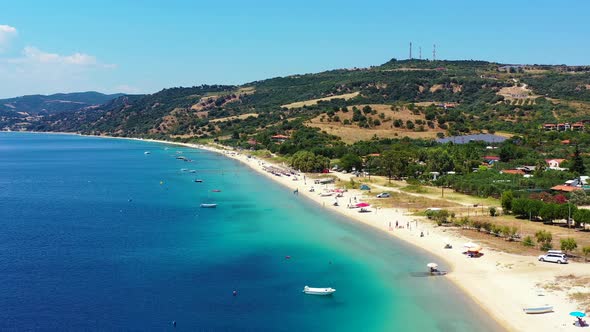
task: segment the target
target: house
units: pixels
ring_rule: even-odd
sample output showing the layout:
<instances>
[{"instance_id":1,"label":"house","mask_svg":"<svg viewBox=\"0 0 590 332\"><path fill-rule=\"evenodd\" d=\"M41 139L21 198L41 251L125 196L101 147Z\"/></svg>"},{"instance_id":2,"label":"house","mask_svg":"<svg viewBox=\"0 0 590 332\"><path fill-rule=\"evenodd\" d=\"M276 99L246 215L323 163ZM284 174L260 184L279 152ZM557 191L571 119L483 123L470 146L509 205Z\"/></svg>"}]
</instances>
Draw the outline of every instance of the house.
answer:
<instances>
[{"instance_id":1,"label":"house","mask_svg":"<svg viewBox=\"0 0 590 332\"><path fill-rule=\"evenodd\" d=\"M288 139L289 139L289 136L281 135L282 134L279 134L271 136L271 140L278 143L282 143Z\"/></svg>"},{"instance_id":2,"label":"house","mask_svg":"<svg viewBox=\"0 0 590 332\"><path fill-rule=\"evenodd\" d=\"M499 161L500 161L500 158L497 156L484 156L483 159L486 163L490 165Z\"/></svg>"},{"instance_id":3,"label":"house","mask_svg":"<svg viewBox=\"0 0 590 332\"><path fill-rule=\"evenodd\" d=\"M584 124L581 122L577 122L573 124L572 125L572 130L577 131L582 131L584 128Z\"/></svg>"},{"instance_id":4,"label":"house","mask_svg":"<svg viewBox=\"0 0 590 332\"><path fill-rule=\"evenodd\" d=\"M579 121L572 124L568 123L561 123L555 124L549 123L545 123L542 127L544 131L569 131L567 130L576 131L582 131L584 130L584 126L585 120L583 121Z\"/></svg>"},{"instance_id":5,"label":"house","mask_svg":"<svg viewBox=\"0 0 590 332\"><path fill-rule=\"evenodd\" d=\"M549 189L556 191L569 192L570 192L578 190L582 190L582 188L578 187L571 186L565 185L557 185Z\"/></svg>"},{"instance_id":6,"label":"house","mask_svg":"<svg viewBox=\"0 0 590 332\"><path fill-rule=\"evenodd\" d=\"M577 190L583 190L583 188L588 186L588 184L590 181L590 176L579 176L579 177L571 180L567 180L564 185L557 185L551 188L551 190L569 192Z\"/></svg>"},{"instance_id":7,"label":"house","mask_svg":"<svg viewBox=\"0 0 590 332\"><path fill-rule=\"evenodd\" d=\"M565 169L560 167L561 163L562 163L567 160L565 159L547 159L544 161L548 164L548 168L550 169L557 170L565 170Z\"/></svg>"},{"instance_id":8,"label":"house","mask_svg":"<svg viewBox=\"0 0 590 332\"><path fill-rule=\"evenodd\" d=\"M506 169L508 170L503 170L499 173L504 174L522 175L525 175L525 172L523 170L519 169Z\"/></svg>"}]
</instances>

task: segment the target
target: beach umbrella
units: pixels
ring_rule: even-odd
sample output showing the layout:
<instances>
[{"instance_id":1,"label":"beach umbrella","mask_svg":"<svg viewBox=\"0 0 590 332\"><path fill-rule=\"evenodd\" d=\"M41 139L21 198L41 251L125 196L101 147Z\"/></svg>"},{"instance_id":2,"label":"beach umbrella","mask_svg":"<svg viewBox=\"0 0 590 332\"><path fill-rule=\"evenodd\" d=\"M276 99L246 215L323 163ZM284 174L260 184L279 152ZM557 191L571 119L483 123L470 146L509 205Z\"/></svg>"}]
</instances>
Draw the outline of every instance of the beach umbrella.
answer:
<instances>
[{"instance_id":1,"label":"beach umbrella","mask_svg":"<svg viewBox=\"0 0 590 332\"><path fill-rule=\"evenodd\" d=\"M364 207L369 207L370 205L369 203L363 202L359 202L361 203L357 203L356 206L357 207L361 208Z\"/></svg>"},{"instance_id":2,"label":"beach umbrella","mask_svg":"<svg viewBox=\"0 0 590 332\"><path fill-rule=\"evenodd\" d=\"M478 245L472 242L467 242L469 243L465 243L464 246L464 247L468 248L477 247Z\"/></svg>"},{"instance_id":3,"label":"beach umbrella","mask_svg":"<svg viewBox=\"0 0 590 332\"><path fill-rule=\"evenodd\" d=\"M428 263L427 266L429 268L434 268L434 269L438 267L438 264L431 262L432 263Z\"/></svg>"},{"instance_id":4,"label":"beach umbrella","mask_svg":"<svg viewBox=\"0 0 590 332\"><path fill-rule=\"evenodd\" d=\"M575 317L579 317L581 318L586 316L586 314L582 312L578 311L573 311L575 312L570 312L570 314L568 315Z\"/></svg>"}]
</instances>

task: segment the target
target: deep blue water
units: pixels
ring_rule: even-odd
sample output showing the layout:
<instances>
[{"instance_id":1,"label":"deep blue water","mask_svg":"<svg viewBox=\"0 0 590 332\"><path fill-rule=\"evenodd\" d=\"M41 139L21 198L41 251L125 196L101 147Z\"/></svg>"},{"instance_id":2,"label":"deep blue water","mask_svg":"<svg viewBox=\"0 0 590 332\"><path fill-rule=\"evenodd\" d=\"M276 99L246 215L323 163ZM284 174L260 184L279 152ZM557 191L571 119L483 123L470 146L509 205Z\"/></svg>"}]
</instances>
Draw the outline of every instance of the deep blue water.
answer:
<instances>
[{"instance_id":1,"label":"deep blue water","mask_svg":"<svg viewBox=\"0 0 590 332\"><path fill-rule=\"evenodd\" d=\"M433 259L428 255L342 217L325 213L322 209L234 161L212 153L146 142L62 135L0 133L0 330L173 330L171 323L175 319L179 331L496 331L497 326L445 279L422 276L425 264ZM305 296L301 291L304 285L335 287L337 291L334 297ZM218 209L200 209L201 202L218 202ZM175 159L178 150L194 162L185 162ZM197 173L183 172L181 168L194 169ZM203 179L204 183L194 183L195 178Z\"/></svg>"}]
</instances>

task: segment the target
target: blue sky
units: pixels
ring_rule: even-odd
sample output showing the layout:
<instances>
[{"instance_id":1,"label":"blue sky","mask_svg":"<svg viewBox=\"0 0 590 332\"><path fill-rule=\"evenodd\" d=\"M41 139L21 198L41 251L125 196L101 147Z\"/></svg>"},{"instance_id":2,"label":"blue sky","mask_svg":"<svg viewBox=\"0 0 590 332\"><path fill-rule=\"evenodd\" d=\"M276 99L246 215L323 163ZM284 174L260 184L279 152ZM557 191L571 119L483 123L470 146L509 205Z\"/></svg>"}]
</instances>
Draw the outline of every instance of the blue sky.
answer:
<instances>
[{"instance_id":1,"label":"blue sky","mask_svg":"<svg viewBox=\"0 0 590 332\"><path fill-rule=\"evenodd\" d=\"M433 44L437 43L437 57L445 59L477 59L511 63L590 64L590 24L586 21L590 8L590 1L475 1L469 0L447 1L430 0L414 1L255 1L127 1L37 1L3 1L0 5L0 98L28 94L96 90L101 92L152 93L166 87L219 83L226 84L239 84L266 78L338 68L378 65L394 57L399 59L408 57L408 42L413 41L416 56L421 45L423 58L431 58Z\"/></svg>"}]
</instances>

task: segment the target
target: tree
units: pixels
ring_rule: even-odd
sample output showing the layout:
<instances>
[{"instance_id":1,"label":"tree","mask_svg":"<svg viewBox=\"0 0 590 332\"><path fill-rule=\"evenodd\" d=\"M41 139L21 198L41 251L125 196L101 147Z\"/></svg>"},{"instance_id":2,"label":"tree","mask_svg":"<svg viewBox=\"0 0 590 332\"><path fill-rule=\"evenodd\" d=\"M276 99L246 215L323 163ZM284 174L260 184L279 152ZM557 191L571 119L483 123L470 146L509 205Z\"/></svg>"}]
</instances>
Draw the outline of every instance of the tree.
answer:
<instances>
[{"instance_id":1,"label":"tree","mask_svg":"<svg viewBox=\"0 0 590 332\"><path fill-rule=\"evenodd\" d=\"M517 198L512 200L511 207L512 211L515 215L528 217L528 212L527 205L528 199L521 198Z\"/></svg>"},{"instance_id":2,"label":"tree","mask_svg":"<svg viewBox=\"0 0 590 332\"><path fill-rule=\"evenodd\" d=\"M574 238L567 238L565 239L561 239L560 242L561 246L561 250L565 251L567 255L567 253L572 251L576 249L577 248L577 244Z\"/></svg>"},{"instance_id":3,"label":"tree","mask_svg":"<svg viewBox=\"0 0 590 332\"><path fill-rule=\"evenodd\" d=\"M575 227L580 227L582 223L583 224L586 224L590 223L590 210L584 209L579 209L573 214L573 218L575 223Z\"/></svg>"},{"instance_id":4,"label":"tree","mask_svg":"<svg viewBox=\"0 0 590 332\"><path fill-rule=\"evenodd\" d=\"M551 242L552 240L552 234L549 232L545 230L540 230L535 233L535 237L538 243L546 242Z\"/></svg>"},{"instance_id":5,"label":"tree","mask_svg":"<svg viewBox=\"0 0 590 332\"><path fill-rule=\"evenodd\" d=\"M573 204L578 206L581 205L585 205L589 203L588 195L586 194L585 190L573 190L569 195L569 202Z\"/></svg>"},{"instance_id":6,"label":"tree","mask_svg":"<svg viewBox=\"0 0 590 332\"><path fill-rule=\"evenodd\" d=\"M543 219L544 223L546 221L552 221L557 218L559 209L559 205L552 203L547 203L542 206L539 212L539 216Z\"/></svg>"},{"instance_id":7,"label":"tree","mask_svg":"<svg viewBox=\"0 0 590 332\"><path fill-rule=\"evenodd\" d=\"M585 168L583 160L580 154L579 147L577 144L575 147L574 156L572 161L572 165L570 169L570 171L579 175L583 175L585 172Z\"/></svg>"},{"instance_id":8,"label":"tree","mask_svg":"<svg viewBox=\"0 0 590 332\"><path fill-rule=\"evenodd\" d=\"M351 171L353 167L354 168L358 170L361 168L362 164L362 159L357 155L352 153L348 153L346 154L340 158L340 164L339 166L348 171Z\"/></svg>"},{"instance_id":9,"label":"tree","mask_svg":"<svg viewBox=\"0 0 590 332\"><path fill-rule=\"evenodd\" d=\"M551 245L552 239L552 235L549 231L541 230L535 233L535 237L540 245L540 249L543 250L550 250L552 247L552 243Z\"/></svg>"},{"instance_id":10,"label":"tree","mask_svg":"<svg viewBox=\"0 0 590 332\"><path fill-rule=\"evenodd\" d=\"M504 212L505 213L510 213L512 210L512 202L514 198L513 192L510 190L503 192L501 198L501 205Z\"/></svg>"},{"instance_id":11,"label":"tree","mask_svg":"<svg viewBox=\"0 0 590 332\"><path fill-rule=\"evenodd\" d=\"M303 150L297 152L292 156L291 161L291 166L304 172L320 172L328 166L329 166L329 159L325 157L320 155L316 155L312 152Z\"/></svg>"},{"instance_id":12,"label":"tree","mask_svg":"<svg viewBox=\"0 0 590 332\"><path fill-rule=\"evenodd\" d=\"M391 183L391 179L394 173L396 165L396 152L392 150L388 150L381 154L380 160L381 168L384 170L388 177L389 182Z\"/></svg>"}]
</instances>

